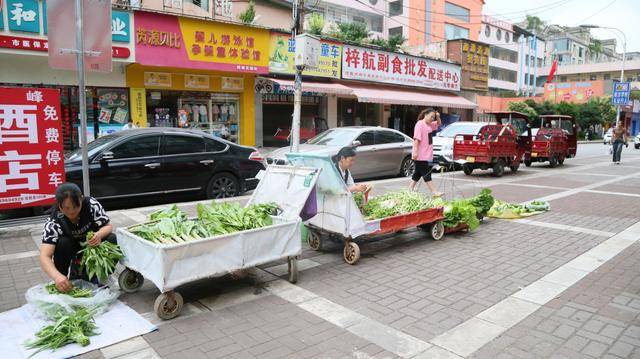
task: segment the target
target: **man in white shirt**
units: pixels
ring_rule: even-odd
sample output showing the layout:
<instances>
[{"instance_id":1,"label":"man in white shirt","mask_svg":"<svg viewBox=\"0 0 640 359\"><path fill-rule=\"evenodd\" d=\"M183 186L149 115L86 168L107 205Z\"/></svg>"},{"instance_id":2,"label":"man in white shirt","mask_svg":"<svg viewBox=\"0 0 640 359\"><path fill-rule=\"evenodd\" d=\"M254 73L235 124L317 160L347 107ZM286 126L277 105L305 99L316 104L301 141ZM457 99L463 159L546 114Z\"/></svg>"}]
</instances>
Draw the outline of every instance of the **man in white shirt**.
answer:
<instances>
[{"instance_id":1,"label":"man in white shirt","mask_svg":"<svg viewBox=\"0 0 640 359\"><path fill-rule=\"evenodd\" d=\"M122 130L126 130L138 128L135 124L134 126L132 119L129 119L128 123L123 126L122 129Z\"/></svg>"}]
</instances>

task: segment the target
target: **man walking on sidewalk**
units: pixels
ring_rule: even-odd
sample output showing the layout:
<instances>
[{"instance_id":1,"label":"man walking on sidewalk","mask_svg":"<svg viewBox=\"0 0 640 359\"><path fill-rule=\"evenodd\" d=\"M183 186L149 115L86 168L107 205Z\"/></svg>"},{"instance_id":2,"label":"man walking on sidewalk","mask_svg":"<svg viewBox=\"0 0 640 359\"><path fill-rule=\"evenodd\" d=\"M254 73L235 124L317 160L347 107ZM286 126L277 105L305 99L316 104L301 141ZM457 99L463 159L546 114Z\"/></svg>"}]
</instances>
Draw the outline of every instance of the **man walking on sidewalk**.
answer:
<instances>
[{"instance_id":1,"label":"man walking on sidewalk","mask_svg":"<svg viewBox=\"0 0 640 359\"><path fill-rule=\"evenodd\" d=\"M613 154L613 162L616 164L620 164L622 148L623 144L628 147L626 129L622 126L621 121L618 121L615 127L612 132Z\"/></svg>"}]
</instances>

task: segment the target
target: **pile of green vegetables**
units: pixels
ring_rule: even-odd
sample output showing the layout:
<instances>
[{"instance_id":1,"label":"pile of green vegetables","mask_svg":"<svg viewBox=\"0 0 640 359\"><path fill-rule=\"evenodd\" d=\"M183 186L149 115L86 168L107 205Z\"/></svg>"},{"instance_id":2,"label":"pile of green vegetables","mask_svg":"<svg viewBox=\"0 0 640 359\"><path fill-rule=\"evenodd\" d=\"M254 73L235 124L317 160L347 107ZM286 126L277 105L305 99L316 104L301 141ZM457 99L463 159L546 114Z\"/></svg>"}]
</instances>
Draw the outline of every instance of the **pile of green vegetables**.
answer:
<instances>
[{"instance_id":1,"label":"pile of green vegetables","mask_svg":"<svg viewBox=\"0 0 640 359\"><path fill-rule=\"evenodd\" d=\"M509 203L502 201L496 200L494 204L488 213L489 217L506 218L517 218L542 212L550 210L550 206L548 202L542 201L533 201L523 205Z\"/></svg>"},{"instance_id":2,"label":"pile of green vegetables","mask_svg":"<svg viewBox=\"0 0 640 359\"><path fill-rule=\"evenodd\" d=\"M363 214L367 219L378 219L395 216L402 214L424 210L435 207L436 201L430 199L418 192L404 190L392 192L370 199L367 203L360 206ZM363 198L359 203L364 203ZM355 202L358 203L357 197Z\"/></svg>"},{"instance_id":3,"label":"pile of green vegetables","mask_svg":"<svg viewBox=\"0 0 640 359\"><path fill-rule=\"evenodd\" d=\"M97 335L95 322L93 318L94 312L85 308L76 309L73 313L68 313L63 310L57 313L54 319L54 323L44 327L37 332L34 339L25 342L25 346L30 349L39 349L32 356L43 350L49 349L54 350L71 343L76 343L82 346L86 346L90 344L90 336Z\"/></svg>"},{"instance_id":4,"label":"pile of green vegetables","mask_svg":"<svg viewBox=\"0 0 640 359\"><path fill-rule=\"evenodd\" d=\"M180 211L176 205L166 209L155 212L149 215L150 222L130 228L130 232L154 243L161 244L171 244L182 243L205 238L268 226L272 224L271 216L276 214L278 207L275 203L259 204L242 207L236 203L214 203L210 205L198 204L197 208L198 218L191 221L184 212Z\"/></svg>"},{"instance_id":5,"label":"pile of green vegetables","mask_svg":"<svg viewBox=\"0 0 640 359\"><path fill-rule=\"evenodd\" d=\"M482 219L492 207L495 201L490 189L484 188L478 195L468 199L458 199L448 202L443 200L439 200L438 205L444 206L444 213L445 219L443 223L447 228L454 228L462 225L466 225L470 231L475 230L480 224L480 219Z\"/></svg>"},{"instance_id":6,"label":"pile of green vegetables","mask_svg":"<svg viewBox=\"0 0 640 359\"><path fill-rule=\"evenodd\" d=\"M65 293L60 292L56 287L55 283L50 283L45 286L45 288L49 294L58 295L66 295L70 296L74 298L87 298L93 296L93 292L91 289L74 287L69 291Z\"/></svg>"},{"instance_id":7,"label":"pile of green vegetables","mask_svg":"<svg viewBox=\"0 0 640 359\"><path fill-rule=\"evenodd\" d=\"M118 245L103 240L98 246L90 246L85 243L81 244L85 247L79 252L83 253L81 261L81 268L86 270L86 271L90 280L96 275L100 282L105 282L110 274L114 272L116 264L123 256L123 254ZM94 232L89 231L86 237L88 241L94 236Z\"/></svg>"},{"instance_id":8,"label":"pile of green vegetables","mask_svg":"<svg viewBox=\"0 0 640 359\"><path fill-rule=\"evenodd\" d=\"M493 205L495 201L494 197L492 195L492 191L487 188L483 188L479 194L469 199L469 203L475 207L478 218L482 218L486 215Z\"/></svg>"}]
</instances>

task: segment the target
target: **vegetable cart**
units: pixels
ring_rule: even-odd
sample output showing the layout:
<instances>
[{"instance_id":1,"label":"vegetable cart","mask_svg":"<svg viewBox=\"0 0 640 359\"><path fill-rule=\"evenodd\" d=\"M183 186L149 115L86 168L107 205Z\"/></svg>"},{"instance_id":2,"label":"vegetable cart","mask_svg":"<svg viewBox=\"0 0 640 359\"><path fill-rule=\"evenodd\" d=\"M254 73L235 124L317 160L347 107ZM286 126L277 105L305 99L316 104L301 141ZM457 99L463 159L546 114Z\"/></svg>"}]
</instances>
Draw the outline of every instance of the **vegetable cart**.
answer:
<instances>
[{"instance_id":1,"label":"vegetable cart","mask_svg":"<svg viewBox=\"0 0 640 359\"><path fill-rule=\"evenodd\" d=\"M126 268L119 277L119 283L122 290L129 293L138 291L146 278L152 281L161 293L155 301L154 310L160 319L170 319L180 314L183 304L183 298L175 289L181 285L205 278L221 276L237 270L250 268L281 259L287 259L289 270L289 281L296 283L298 274L297 267L297 258L301 253L301 220L299 216L320 174L319 169L274 165L269 166L247 205L275 202L282 211L276 216L272 216L273 224L269 226L175 244L157 244L142 238L128 230L139 225L118 229L118 242L124 254L122 262Z\"/></svg>"},{"instance_id":2,"label":"vegetable cart","mask_svg":"<svg viewBox=\"0 0 640 359\"><path fill-rule=\"evenodd\" d=\"M376 236L393 233L414 227L418 227L426 230L431 238L437 240L441 239L444 234L444 227L442 222L444 218L442 206L375 220L366 221L334 164L328 156L299 153L288 153L287 157L291 164L322 169L316 185L317 205L317 214L307 222L308 232L307 239L310 247L318 251L323 248L324 237L344 245L343 252L344 260L349 264L356 264L360 257L360 249L357 242L364 242L373 240Z\"/></svg>"}]
</instances>

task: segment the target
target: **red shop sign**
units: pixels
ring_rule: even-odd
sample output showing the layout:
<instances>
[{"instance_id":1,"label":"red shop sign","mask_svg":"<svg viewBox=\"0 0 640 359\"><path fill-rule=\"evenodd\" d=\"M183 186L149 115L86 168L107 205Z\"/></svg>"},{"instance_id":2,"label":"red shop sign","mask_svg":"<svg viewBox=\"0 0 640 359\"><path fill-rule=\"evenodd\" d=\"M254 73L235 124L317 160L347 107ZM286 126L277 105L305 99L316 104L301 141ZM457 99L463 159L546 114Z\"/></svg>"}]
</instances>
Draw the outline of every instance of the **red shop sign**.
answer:
<instances>
[{"instance_id":1,"label":"red shop sign","mask_svg":"<svg viewBox=\"0 0 640 359\"><path fill-rule=\"evenodd\" d=\"M0 88L0 210L51 204L54 200L54 194L57 187L65 181L64 156L62 141L59 92L55 89L29 88Z\"/></svg>"},{"instance_id":2,"label":"red shop sign","mask_svg":"<svg viewBox=\"0 0 640 359\"><path fill-rule=\"evenodd\" d=\"M48 52L48 41L45 39L29 38L12 36L0 35L0 48L14 49L19 50L33 51ZM130 57L131 53L129 48L113 46L112 49L112 56L115 58L119 58L126 59Z\"/></svg>"}]
</instances>

